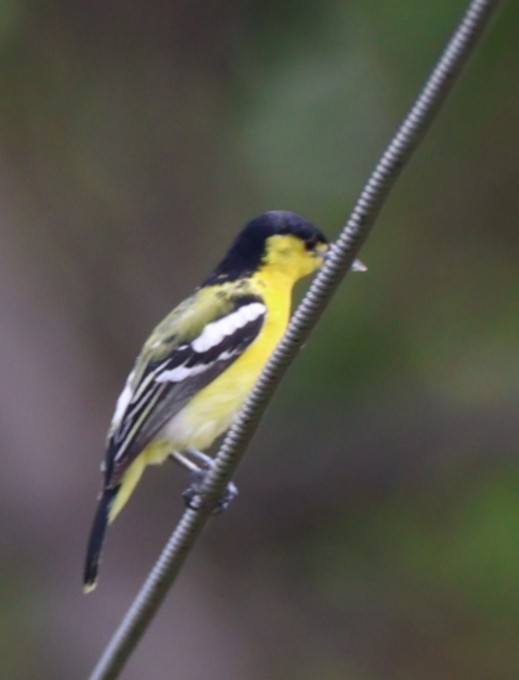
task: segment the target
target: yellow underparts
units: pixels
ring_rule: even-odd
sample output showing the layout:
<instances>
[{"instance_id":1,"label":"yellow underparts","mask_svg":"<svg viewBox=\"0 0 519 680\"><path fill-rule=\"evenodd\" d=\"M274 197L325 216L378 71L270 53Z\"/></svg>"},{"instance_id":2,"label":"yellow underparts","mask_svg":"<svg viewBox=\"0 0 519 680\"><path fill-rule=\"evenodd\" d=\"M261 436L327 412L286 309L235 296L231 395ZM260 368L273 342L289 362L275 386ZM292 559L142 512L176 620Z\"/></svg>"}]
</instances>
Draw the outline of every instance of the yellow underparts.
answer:
<instances>
[{"instance_id":1,"label":"yellow underparts","mask_svg":"<svg viewBox=\"0 0 519 680\"><path fill-rule=\"evenodd\" d=\"M180 412L173 417L129 467L122 478L121 487L111 508L109 521L112 522L127 502L147 465L161 463L174 451L181 451L187 448L206 449L229 427L235 414L246 399L267 360L284 333L289 320L292 289L298 279L316 269L322 263L322 259L304 251L302 244L291 236L273 236L269 255L270 265L263 268L251 278L251 290L261 296L267 307L267 317L257 338L234 363L212 382L198 393ZM301 257L293 257L293 248L301 246ZM296 243L287 243L288 238Z\"/></svg>"}]
</instances>

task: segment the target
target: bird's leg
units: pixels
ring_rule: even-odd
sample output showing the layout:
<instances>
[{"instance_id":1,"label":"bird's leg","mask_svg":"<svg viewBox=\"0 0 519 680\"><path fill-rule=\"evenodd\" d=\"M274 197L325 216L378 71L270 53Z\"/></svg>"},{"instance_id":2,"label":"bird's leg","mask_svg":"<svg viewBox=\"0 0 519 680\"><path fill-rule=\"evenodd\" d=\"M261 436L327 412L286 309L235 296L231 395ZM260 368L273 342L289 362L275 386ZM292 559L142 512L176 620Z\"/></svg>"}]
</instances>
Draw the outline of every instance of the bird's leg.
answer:
<instances>
[{"instance_id":1,"label":"bird's leg","mask_svg":"<svg viewBox=\"0 0 519 680\"><path fill-rule=\"evenodd\" d=\"M199 472L201 468L197 464L188 458L184 453L178 451L174 451L169 454L169 458L191 472Z\"/></svg>"},{"instance_id":2,"label":"bird's leg","mask_svg":"<svg viewBox=\"0 0 519 680\"><path fill-rule=\"evenodd\" d=\"M170 454L170 458L189 470L191 481L190 486L184 491L182 495L187 506L192 509L196 509L200 507L200 492L208 471L214 465L214 460L209 456L196 449L188 448L181 452L175 451ZM225 510L239 493L235 484L231 480L228 484L222 497L218 499L214 512L216 514Z\"/></svg>"}]
</instances>

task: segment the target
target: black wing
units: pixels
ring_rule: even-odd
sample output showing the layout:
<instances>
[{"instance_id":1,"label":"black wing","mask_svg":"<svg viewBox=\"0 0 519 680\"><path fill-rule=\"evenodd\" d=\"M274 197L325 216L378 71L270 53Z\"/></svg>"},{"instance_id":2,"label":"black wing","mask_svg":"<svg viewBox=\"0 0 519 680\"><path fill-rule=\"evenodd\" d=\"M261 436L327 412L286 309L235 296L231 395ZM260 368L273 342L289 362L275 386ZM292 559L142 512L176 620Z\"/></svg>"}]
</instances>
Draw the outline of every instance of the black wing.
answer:
<instances>
[{"instance_id":1,"label":"black wing","mask_svg":"<svg viewBox=\"0 0 519 680\"><path fill-rule=\"evenodd\" d=\"M116 426L110 430L105 470L105 487L113 487L118 484L124 471L167 422L182 409L193 396L211 382L236 360L258 335L266 317L267 309L261 298L253 295L243 295L232 300L232 304L226 311L202 326L200 332L190 340L178 343L175 334L175 325L181 326L181 322L173 320L168 341L172 347L158 358L148 358L134 385L131 376L125 389L128 393L122 395L124 412L118 415ZM119 402L116 414L121 407Z\"/></svg>"}]
</instances>

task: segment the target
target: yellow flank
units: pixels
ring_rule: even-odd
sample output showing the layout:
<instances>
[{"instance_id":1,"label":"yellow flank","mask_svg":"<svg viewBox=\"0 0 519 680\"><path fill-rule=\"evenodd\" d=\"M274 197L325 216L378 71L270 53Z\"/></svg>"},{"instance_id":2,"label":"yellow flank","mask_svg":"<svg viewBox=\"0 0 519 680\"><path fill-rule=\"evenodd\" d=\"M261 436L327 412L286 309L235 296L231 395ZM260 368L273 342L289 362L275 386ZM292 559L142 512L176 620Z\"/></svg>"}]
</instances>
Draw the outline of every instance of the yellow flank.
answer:
<instances>
[{"instance_id":1,"label":"yellow flank","mask_svg":"<svg viewBox=\"0 0 519 680\"><path fill-rule=\"evenodd\" d=\"M230 426L232 419L247 397L266 362L285 331L289 319L293 286L300 278L311 273L322 264L326 245L318 246L316 252L309 252L301 240L292 235L277 234L267 239L267 251L264 263L247 281L247 291L260 296L267 307L266 319L258 336L235 362L191 399L184 408L167 423L153 440L137 457L123 475L120 488L110 511L109 521L112 522L127 502L147 465L162 463L172 451L181 451L189 447L205 450ZM212 298L211 288L203 290Z\"/></svg>"},{"instance_id":2,"label":"yellow flank","mask_svg":"<svg viewBox=\"0 0 519 680\"><path fill-rule=\"evenodd\" d=\"M141 453L128 468L124 474L122 479L120 488L110 509L108 522L111 524L126 504L139 481L147 465L151 462L155 462L155 458L161 462L166 459L171 450L166 440L153 440Z\"/></svg>"}]
</instances>

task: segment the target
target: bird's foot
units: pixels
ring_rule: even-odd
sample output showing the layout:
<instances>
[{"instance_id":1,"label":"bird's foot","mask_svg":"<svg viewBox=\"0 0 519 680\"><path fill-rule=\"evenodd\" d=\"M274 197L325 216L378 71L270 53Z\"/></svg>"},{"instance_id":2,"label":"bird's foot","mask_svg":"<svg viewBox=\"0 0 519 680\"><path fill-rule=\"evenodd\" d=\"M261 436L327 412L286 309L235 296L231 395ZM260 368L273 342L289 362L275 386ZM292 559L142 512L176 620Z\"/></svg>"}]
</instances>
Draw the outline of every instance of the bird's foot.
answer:
<instances>
[{"instance_id":1,"label":"bird's foot","mask_svg":"<svg viewBox=\"0 0 519 680\"><path fill-rule=\"evenodd\" d=\"M182 494L184 500L187 507L191 509L200 509L203 505L203 500L200 492L201 492L208 470L199 469L190 473L191 478L189 487ZM231 502L235 499L239 492L237 487L233 482L229 482L223 495L218 498L213 509L213 514L218 514L227 509Z\"/></svg>"},{"instance_id":2,"label":"bird's foot","mask_svg":"<svg viewBox=\"0 0 519 680\"><path fill-rule=\"evenodd\" d=\"M195 449L188 448L183 453L175 452L171 454L171 458L188 469L190 472L190 486L184 491L182 495L187 507L191 509L200 509L203 505L203 500L201 495L201 491L208 472L212 468L214 461L211 457ZM224 493L216 502L213 510L213 514L218 514L227 509L231 502L235 499L239 492L237 487L231 480L228 484Z\"/></svg>"}]
</instances>

